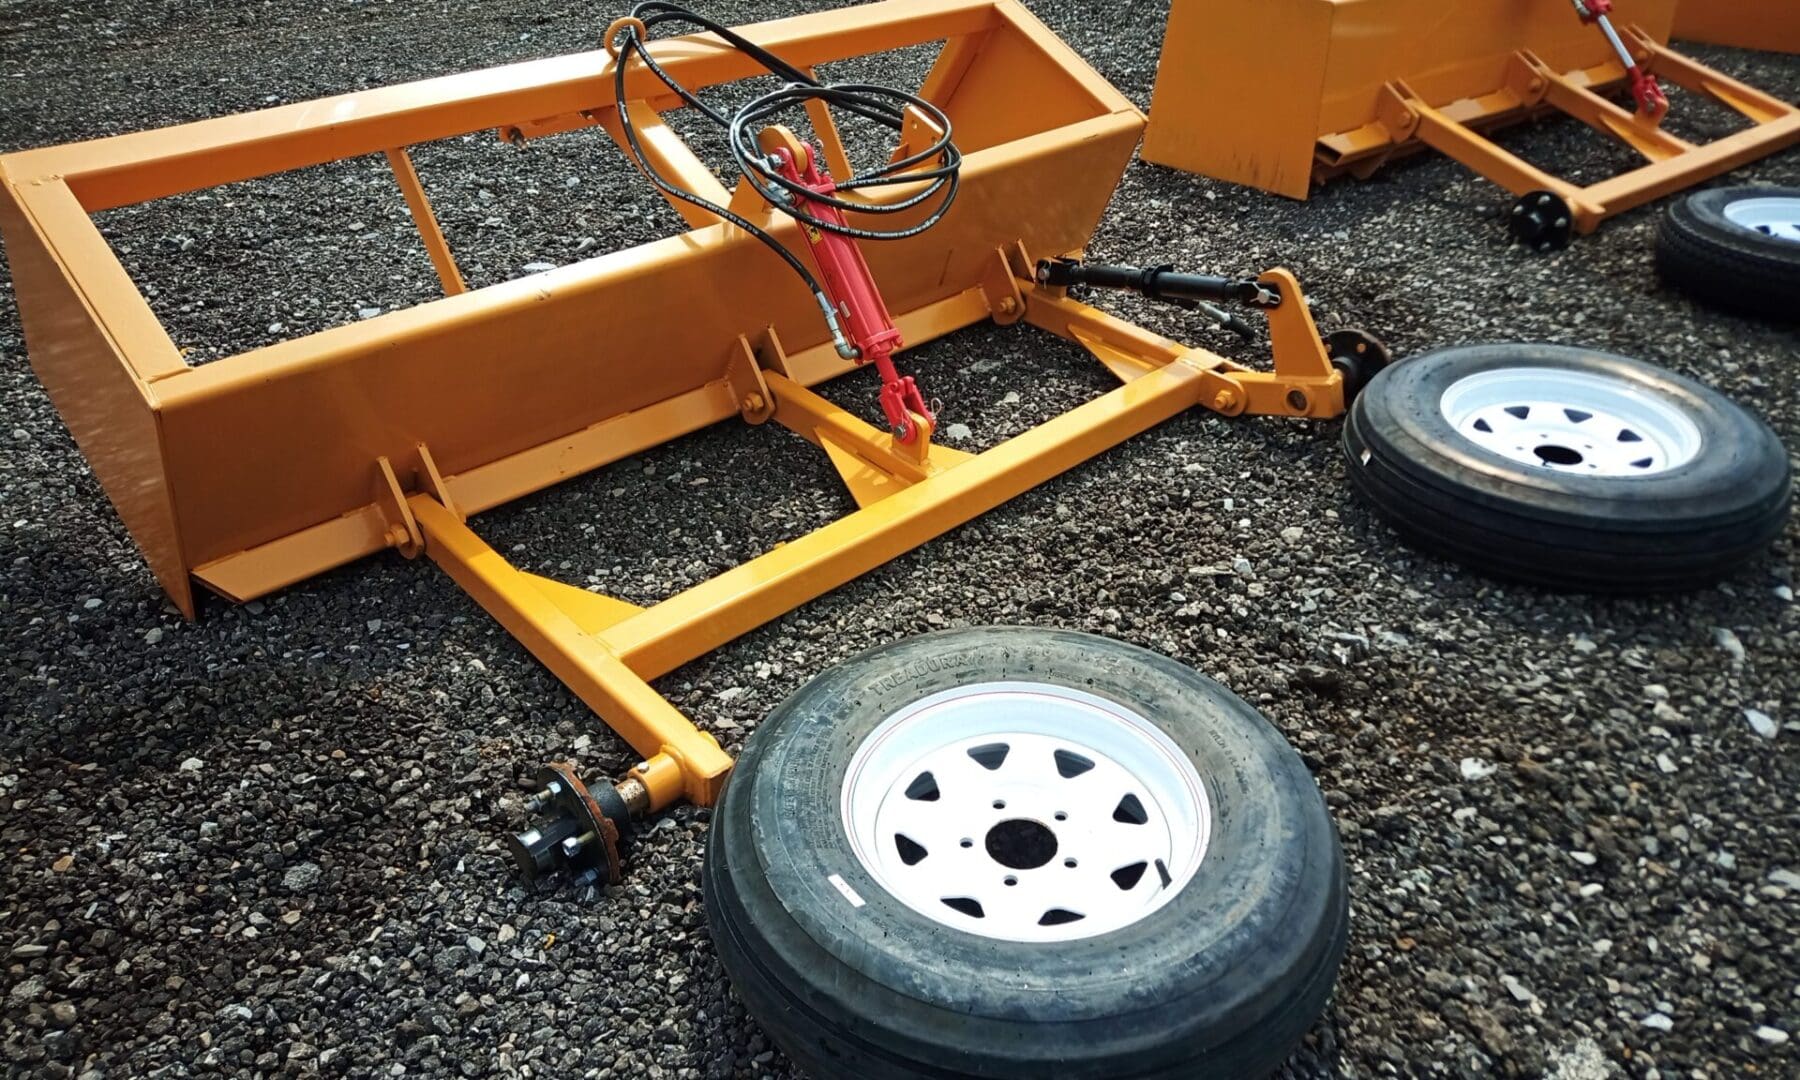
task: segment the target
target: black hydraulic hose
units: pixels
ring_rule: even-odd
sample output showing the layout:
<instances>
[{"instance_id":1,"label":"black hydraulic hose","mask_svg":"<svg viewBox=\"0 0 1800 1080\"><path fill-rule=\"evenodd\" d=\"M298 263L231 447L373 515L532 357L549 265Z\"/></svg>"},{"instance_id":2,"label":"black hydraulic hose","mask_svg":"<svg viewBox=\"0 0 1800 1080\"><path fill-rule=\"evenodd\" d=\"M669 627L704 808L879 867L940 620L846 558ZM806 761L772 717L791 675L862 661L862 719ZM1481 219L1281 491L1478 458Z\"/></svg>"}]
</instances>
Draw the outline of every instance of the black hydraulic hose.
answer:
<instances>
[{"instance_id":1,"label":"black hydraulic hose","mask_svg":"<svg viewBox=\"0 0 1800 1080\"><path fill-rule=\"evenodd\" d=\"M626 105L626 70L635 58L685 103L727 130L729 145L740 169L777 210L808 226L862 240L892 240L916 236L942 219L957 195L961 157L952 140L949 117L924 99L897 89L869 84L826 85L728 28L681 6L661 0L645 0L632 8L629 16L643 27L626 22L606 45L615 54L614 91L623 137L635 162L658 189L668 195L704 209L758 238L799 275L818 301L842 353L846 346L832 305L814 274L805 263L770 233L744 217L683 188L658 173L645 154ZM761 126L788 111L815 100L897 131L903 130L908 105L916 109L942 133L930 145L871 172L832 180L838 191L866 190L901 184L922 184L918 191L891 201L845 199L814 191L783 176L755 142ZM653 30L673 23L710 31L787 83L783 87L750 101L729 118L699 99L657 63L646 46ZM916 225L891 229L860 228L816 217L802 209L808 203L827 205L850 214L877 215L898 213L923 205L935 197L938 201Z\"/></svg>"}]
</instances>

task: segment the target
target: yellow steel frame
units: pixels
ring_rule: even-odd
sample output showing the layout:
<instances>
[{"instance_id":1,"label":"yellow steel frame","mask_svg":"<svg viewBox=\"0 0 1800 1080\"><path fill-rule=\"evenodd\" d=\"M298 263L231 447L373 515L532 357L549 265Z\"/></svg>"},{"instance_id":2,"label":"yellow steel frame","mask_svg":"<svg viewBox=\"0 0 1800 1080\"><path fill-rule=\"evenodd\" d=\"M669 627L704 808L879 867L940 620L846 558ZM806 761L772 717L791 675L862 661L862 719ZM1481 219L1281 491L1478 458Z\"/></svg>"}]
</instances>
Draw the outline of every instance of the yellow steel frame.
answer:
<instances>
[{"instance_id":1,"label":"yellow steel frame","mask_svg":"<svg viewBox=\"0 0 1800 1080\"><path fill-rule=\"evenodd\" d=\"M1624 44L1644 71L1742 115L1751 126L1707 145L1692 145L1603 96L1624 83L1627 73L1598 29L1581 23L1566 0L1458 0L1452 13L1442 0L1174 0L1144 146L1145 159L1303 199L1314 185L1345 173L1365 177L1395 157L1429 146L1519 196L1542 189L1559 195L1572 209L1576 232L1591 233L1604 219L1800 142L1800 109L1688 58L1666 45L1676 17L1676 0L1619 0L1616 11ZM1500 148L1482 132L1547 110L1562 111L1634 150L1646 163L1595 185L1575 185ZM1248 90L1256 108L1232 107L1230 95ZM1734 7L1715 3L1707 7L1722 16ZM1266 41L1282 41L1281 50L1258 47Z\"/></svg>"},{"instance_id":2,"label":"yellow steel frame","mask_svg":"<svg viewBox=\"0 0 1800 1080\"><path fill-rule=\"evenodd\" d=\"M1263 275L1286 301L1270 315L1274 369L1262 372L1158 336L1032 282L1032 257L1077 254L1086 243L1143 129L1143 117L1014 0L895 0L750 27L743 32L798 65L943 40L921 93L950 115L965 156L961 196L942 222L922 238L868 247L869 260L907 343L916 345L977 322L1027 323L1084 346L1122 381L1118 388L981 454L893 439L808 389L846 371L808 299L752 237L689 206L684 234L485 289L467 290L406 147L486 127L518 141L589 125L619 133L605 54L565 57L157 131L0 157L0 215L34 366L168 594L192 617L194 583L242 601L385 548L431 558L644 756L637 770L655 809L679 797L710 804L732 765L728 754L648 685L660 675L1188 408L1320 418L1341 414L1344 393L1294 278L1279 269ZM191 368L92 225L92 211L365 153L385 153L446 294L434 302ZM467 516L730 417L792 431L826 452L860 508L847 517L648 608L517 570L478 537ZM746 183L729 192L657 115L677 103L634 71L626 107L657 167L799 244L797 233ZM689 86L703 87L755 74L744 57L707 34L655 43L658 61ZM844 158L827 116L814 119L831 161ZM1016 88L1033 87L1032 109L1016 108Z\"/></svg>"}]
</instances>

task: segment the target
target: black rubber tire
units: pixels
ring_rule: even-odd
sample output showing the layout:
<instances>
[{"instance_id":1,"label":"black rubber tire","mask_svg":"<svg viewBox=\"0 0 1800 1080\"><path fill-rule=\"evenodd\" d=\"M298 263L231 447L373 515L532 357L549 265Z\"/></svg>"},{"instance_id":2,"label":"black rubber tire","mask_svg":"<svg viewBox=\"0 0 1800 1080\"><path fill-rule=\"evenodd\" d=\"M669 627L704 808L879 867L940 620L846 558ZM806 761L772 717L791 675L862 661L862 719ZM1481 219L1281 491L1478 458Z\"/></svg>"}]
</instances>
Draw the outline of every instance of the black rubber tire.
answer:
<instances>
[{"instance_id":1,"label":"black rubber tire","mask_svg":"<svg viewBox=\"0 0 1800 1080\"><path fill-rule=\"evenodd\" d=\"M1547 344L1498 344L1450 348L1421 355L1384 370L1355 398L1342 432L1351 483L1399 530L1423 548L1499 576L1558 588L1600 592L1660 592L1692 587L1720 578L1762 551L1782 529L1790 508L1791 480L1787 452L1767 425L1721 395L1696 382L1646 363L1606 353ZM1491 452L1460 435L1442 413L1439 402L1452 383L1479 372L1516 367L1552 367L1614 377L1679 406L1700 429L1702 443L1696 457L1681 466L1648 476L1606 479L1535 468Z\"/></svg>"},{"instance_id":2,"label":"black rubber tire","mask_svg":"<svg viewBox=\"0 0 1800 1080\"><path fill-rule=\"evenodd\" d=\"M1784 187L1740 186L1699 191L1673 203L1662 219L1656 243L1656 265L1662 279L1701 300L1737 310L1785 320L1800 320L1800 243L1769 236L1735 224L1724 216L1725 206L1745 197L1786 197L1800 199L1800 188Z\"/></svg>"},{"instance_id":3,"label":"black rubber tire","mask_svg":"<svg viewBox=\"0 0 1800 1080\"><path fill-rule=\"evenodd\" d=\"M1348 917L1343 855L1322 797L1298 755L1258 713L1222 687L1174 660L1084 633L985 627L927 634L866 652L816 678L773 712L750 739L713 817L704 874L706 908L717 950L740 998L772 1039L798 1064L820 1080L918 1078L1243 1078L1264 1075L1284 1061L1324 1009L1345 949ZM851 852L839 803L846 767L859 744L880 721L907 704L952 687L998 680L1061 684L1125 704L1152 720L1190 756L1212 802L1212 830L1200 871L1165 905L1124 929L1062 943L1021 943L978 936L928 920L885 892ZM838 874L865 903L857 908L827 880Z\"/></svg>"}]
</instances>

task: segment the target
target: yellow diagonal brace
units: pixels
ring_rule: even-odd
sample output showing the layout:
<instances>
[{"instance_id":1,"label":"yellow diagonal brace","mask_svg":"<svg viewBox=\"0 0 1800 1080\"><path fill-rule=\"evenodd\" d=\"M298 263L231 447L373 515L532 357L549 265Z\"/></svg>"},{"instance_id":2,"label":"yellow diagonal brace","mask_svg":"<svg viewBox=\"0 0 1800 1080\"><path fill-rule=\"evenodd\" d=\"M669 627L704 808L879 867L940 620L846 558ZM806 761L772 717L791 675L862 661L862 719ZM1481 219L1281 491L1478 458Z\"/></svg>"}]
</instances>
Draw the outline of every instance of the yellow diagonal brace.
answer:
<instances>
[{"instance_id":1,"label":"yellow diagonal brace","mask_svg":"<svg viewBox=\"0 0 1800 1080\"><path fill-rule=\"evenodd\" d=\"M699 805L710 805L718 795L733 761L717 744L631 670L536 584L542 580L516 569L433 498L416 494L408 502L425 539L426 554L647 760L662 752L677 761L683 773L685 797Z\"/></svg>"}]
</instances>

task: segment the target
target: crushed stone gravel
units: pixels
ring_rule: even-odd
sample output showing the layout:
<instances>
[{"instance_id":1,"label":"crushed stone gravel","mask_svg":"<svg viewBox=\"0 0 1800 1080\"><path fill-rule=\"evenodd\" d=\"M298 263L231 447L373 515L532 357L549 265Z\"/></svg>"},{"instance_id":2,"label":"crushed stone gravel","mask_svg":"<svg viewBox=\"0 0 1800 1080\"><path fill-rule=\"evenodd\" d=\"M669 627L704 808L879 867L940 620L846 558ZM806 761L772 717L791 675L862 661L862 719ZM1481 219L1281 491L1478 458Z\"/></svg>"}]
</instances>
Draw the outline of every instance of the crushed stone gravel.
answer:
<instances>
[{"instance_id":1,"label":"crushed stone gravel","mask_svg":"<svg viewBox=\"0 0 1800 1080\"><path fill-rule=\"evenodd\" d=\"M1800 1073L1800 753L1800 619L1792 595L1796 528L1730 581L1686 596L1604 600L1501 585L1412 552L1350 496L1333 424L1223 419L1195 411L659 681L658 688L735 751L774 705L825 666L898 635L963 624L1026 623L1108 633L1190 662L1256 703L1304 754L1339 821L1351 868L1354 935L1333 1005L1284 1071L1289 1076L1733 1077ZM241 608L214 602L190 625L166 603L30 370L10 286L0 292L0 1067L13 1075L789 1077L793 1072L733 998L707 939L698 882L708 814L679 808L630 840L628 882L599 896L517 885L499 845L538 761L571 756L593 775L620 773L634 757L440 573L396 556L373 558ZM1639 208L1548 258L1507 246L1502 193L1445 160L1422 156L1298 203L1141 164L1131 166L1090 253L1105 259L1240 273L1283 264L1300 274L1323 326L1368 326L1403 355L1450 343L1521 338L1585 344L1642 357L1719 386L1800 446L1800 334L1696 306L1658 283L1648 261L1658 210ZM102 136L594 46L612 10L567 0L454 5L366 0L85 4L0 1L0 150ZM436 281L379 157L108 212L98 222L193 363L429 299ZM722 425L480 517L479 529L525 567L644 603L843 514L850 505L825 461L797 440ZM511 148L484 133L420 147L415 158L472 287L670 234L680 222L600 137L584 132ZM987 447L1107 385L1098 366L1042 335L986 327L907 354L964 449ZM1034 0L1031 6L1112 82L1147 107L1166 5ZM1572 121L1513 129L1505 145L1587 180L1621 164L1612 148ZM1700 57L1787 100L1800 99L1800 59L1699 47ZM1108 297L1104 304L1163 331L1249 359L1259 353L1177 312ZM825 5L724 0L704 9L734 24ZM1800 183L1793 152L1742 168L1721 182ZM873 388L851 377L828 393L868 415ZM1682 135L1717 134L1719 121L1690 110Z\"/></svg>"}]
</instances>

